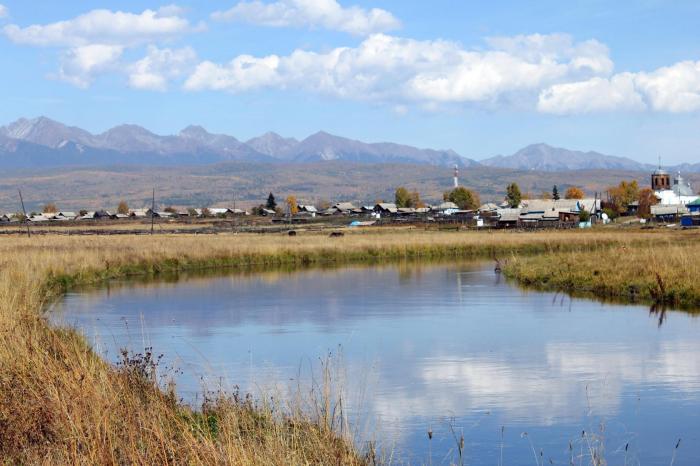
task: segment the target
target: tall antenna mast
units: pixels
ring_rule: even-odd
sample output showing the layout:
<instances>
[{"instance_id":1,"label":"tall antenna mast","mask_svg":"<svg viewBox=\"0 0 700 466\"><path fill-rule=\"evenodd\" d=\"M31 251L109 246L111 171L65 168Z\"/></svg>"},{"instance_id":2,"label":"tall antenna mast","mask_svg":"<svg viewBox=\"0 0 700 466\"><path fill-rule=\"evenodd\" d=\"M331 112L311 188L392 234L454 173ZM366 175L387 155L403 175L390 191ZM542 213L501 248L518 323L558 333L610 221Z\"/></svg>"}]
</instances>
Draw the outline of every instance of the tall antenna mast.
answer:
<instances>
[{"instance_id":1,"label":"tall antenna mast","mask_svg":"<svg viewBox=\"0 0 700 466\"><path fill-rule=\"evenodd\" d=\"M459 175L458 168L458 167L455 163L454 168L454 176L453 180L454 188L457 188L459 184L458 183L458 173Z\"/></svg>"}]
</instances>

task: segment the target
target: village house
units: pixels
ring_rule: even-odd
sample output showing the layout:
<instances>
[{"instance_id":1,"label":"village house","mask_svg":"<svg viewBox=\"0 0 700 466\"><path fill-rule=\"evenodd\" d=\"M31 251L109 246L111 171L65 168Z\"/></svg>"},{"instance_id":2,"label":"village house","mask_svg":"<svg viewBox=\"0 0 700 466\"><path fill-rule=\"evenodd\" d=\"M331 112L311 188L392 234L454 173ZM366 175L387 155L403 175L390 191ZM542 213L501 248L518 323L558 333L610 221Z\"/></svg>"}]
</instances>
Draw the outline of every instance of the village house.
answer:
<instances>
[{"instance_id":1,"label":"village house","mask_svg":"<svg viewBox=\"0 0 700 466\"><path fill-rule=\"evenodd\" d=\"M63 221L74 220L77 216L78 218L78 213L71 211L60 211L62 212L55 213L53 217L53 220L59 221Z\"/></svg>"},{"instance_id":2,"label":"village house","mask_svg":"<svg viewBox=\"0 0 700 466\"><path fill-rule=\"evenodd\" d=\"M700 213L700 197L697 198L697 199L687 204L686 205L690 213L696 213L696 214Z\"/></svg>"},{"instance_id":3,"label":"village house","mask_svg":"<svg viewBox=\"0 0 700 466\"><path fill-rule=\"evenodd\" d=\"M431 207L431 210L439 214L444 215L452 215L460 210L458 206L454 202L447 201L435 206Z\"/></svg>"},{"instance_id":4,"label":"village house","mask_svg":"<svg viewBox=\"0 0 700 466\"><path fill-rule=\"evenodd\" d=\"M315 206L311 205L302 204L298 204L297 207L297 211L301 213L317 214L318 210Z\"/></svg>"},{"instance_id":5,"label":"village house","mask_svg":"<svg viewBox=\"0 0 700 466\"><path fill-rule=\"evenodd\" d=\"M396 215L399 211L395 203L378 203L374 206L373 211L377 214L383 216L387 216Z\"/></svg>"},{"instance_id":6,"label":"village house","mask_svg":"<svg viewBox=\"0 0 700 466\"><path fill-rule=\"evenodd\" d=\"M108 211L104 210L100 210L96 211L90 211L83 215L76 218L82 220L104 220L113 218L117 218Z\"/></svg>"},{"instance_id":7,"label":"village house","mask_svg":"<svg viewBox=\"0 0 700 466\"><path fill-rule=\"evenodd\" d=\"M495 218L498 226L507 228L510 227L517 227L519 218L521 213L521 208L498 208L496 212Z\"/></svg>"},{"instance_id":8,"label":"village house","mask_svg":"<svg viewBox=\"0 0 700 466\"><path fill-rule=\"evenodd\" d=\"M590 198L581 200L571 199L558 200L538 199L523 200L520 208L498 207L494 212L491 205L481 206L484 211L480 213L484 219L495 219L498 227L560 227L567 226L572 227L578 225L582 211L588 212L592 218L599 218L601 211L601 200Z\"/></svg>"},{"instance_id":9,"label":"village house","mask_svg":"<svg viewBox=\"0 0 700 466\"><path fill-rule=\"evenodd\" d=\"M348 202L340 202L333 205L326 210L321 213L324 215L350 215L354 213L358 213L362 211L356 208L352 203Z\"/></svg>"},{"instance_id":10,"label":"village house","mask_svg":"<svg viewBox=\"0 0 700 466\"><path fill-rule=\"evenodd\" d=\"M684 205L666 205L658 204L650 207L652 218L659 222L670 223L678 221L682 216L689 213L688 208Z\"/></svg>"}]
</instances>

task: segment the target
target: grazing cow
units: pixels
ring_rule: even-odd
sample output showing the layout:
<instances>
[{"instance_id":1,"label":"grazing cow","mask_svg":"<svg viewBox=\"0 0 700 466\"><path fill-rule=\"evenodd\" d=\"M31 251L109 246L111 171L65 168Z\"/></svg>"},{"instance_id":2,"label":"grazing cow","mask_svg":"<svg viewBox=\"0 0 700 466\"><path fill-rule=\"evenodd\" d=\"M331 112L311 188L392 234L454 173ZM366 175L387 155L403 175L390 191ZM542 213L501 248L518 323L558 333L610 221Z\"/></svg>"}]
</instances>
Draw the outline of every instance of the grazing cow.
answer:
<instances>
[{"instance_id":1,"label":"grazing cow","mask_svg":"<svg viewBox=\"0 0 700 466\"><path fill-rule=\"evenodd\" d=\"M293 237L293 236L297 236L297 232L295 230L292 230L288 231L288 236Z\"/></svg>"},{"instance_id":2,"label":"grazing cow","mask_svg":"<svg viewBox=\"0 0 700 466\"><path fill-rule=\"evenodd\" d=\"M344 233L342 232L335 231L330 233L329 237L343 237L344 235Z\"/></svg>"}]
</instances>

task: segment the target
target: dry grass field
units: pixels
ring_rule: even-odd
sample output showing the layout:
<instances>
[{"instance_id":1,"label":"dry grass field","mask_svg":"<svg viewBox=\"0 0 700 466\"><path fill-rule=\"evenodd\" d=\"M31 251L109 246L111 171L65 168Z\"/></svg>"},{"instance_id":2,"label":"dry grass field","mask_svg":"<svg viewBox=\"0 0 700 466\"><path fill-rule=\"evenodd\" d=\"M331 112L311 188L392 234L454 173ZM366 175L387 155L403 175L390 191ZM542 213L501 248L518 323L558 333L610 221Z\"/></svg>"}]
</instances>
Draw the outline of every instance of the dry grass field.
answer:
<instances>
[{"instance_id":1,"label":"dry grass field","mask_svg":"<svg viewBox=\"0 0 700 466\"><path fill-rule=\"evenodd\" d=\"M95 355L78 332L49 325L43 312L47 304L70 287L134 274L156 276L162 272L205 268L320 264L328 262L373 261L430 258L496 257L509 260L504 271L526 283L575 289L582 283L593 291L618 289L632 282L641 298L661 280L670 296L698 301L696 232L679 231L623 231L611 230L530 232L436 232L382 229L353 231L340 238L330 238L325 234L301 233L294 238L281 234L158 235L152 236L72 236L0 237L0 456L9 463L140 464L366 464L373 461L356 450L351 440L340 434L331 393L291 404L274 404L235 394L211 394L202 406L192 407L181 404L172 391L156 383L156 362L151 355L129 355L121 365L112 366Z\"/></svg>"}]
</instances>

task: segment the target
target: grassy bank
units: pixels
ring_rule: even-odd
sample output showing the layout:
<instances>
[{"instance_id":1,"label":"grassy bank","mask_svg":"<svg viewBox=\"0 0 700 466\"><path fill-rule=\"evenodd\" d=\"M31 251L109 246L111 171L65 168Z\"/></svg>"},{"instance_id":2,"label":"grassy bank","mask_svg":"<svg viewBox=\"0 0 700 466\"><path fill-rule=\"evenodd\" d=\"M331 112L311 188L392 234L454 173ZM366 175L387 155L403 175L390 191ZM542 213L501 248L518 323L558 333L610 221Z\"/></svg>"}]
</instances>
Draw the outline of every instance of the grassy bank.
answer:
<instances>
[{"instance_id":1,"label":"grassy bank","mask_svg":"<svg viewBox=\"0 0 700 466\"><path fill-rule=\"evenodd\" d=\"M576 295L616 301L637 302L687 309L697 312L700 308L700 285L697 280L700 275L700 236L695 232L678 232L672 235L657 235L651 243L621 244L609 249L597 250L580 245L568 250L539 255L513 257L504 268L505 274L525 286L541 290L562 291Z\"/></svg>"},{"instance_id":2,"label":"grassy bank","mask_svg":"<svg viewBox=\"0 0 700 466\"><path fill-rule=\"evenodd\" d=\"M310 233L292 237L281 235L192 235L124 236L5 238L0 243L0 436L0 456L12 463L213 463L252 464L362 464L366 461L336 430L337 425L328 408L330 400L317 400L321 409L304 410L298 405L273 405L256 403L245 397L214 395L195 410L178 402L172 393L159 389L155 383L154 360L148 356L127 358L121 366L113 367L94 354L78 333L49 326L42 312L47 303L71 287L132 275L156 276L165 272L220 267L299 265L338 262L382 261L415 258L509 257L508 273L517 277L529 268L528 260L548 260L596 251L608 258L617 257L619 251L655 250L656 243L672 249L675 243L690 244L696 236L684 233L600 232L475 233L374 230L370 233L359 231L338 239ZM633 261L625 262L627 277L636 274Z\"/></svg>"}]
</instances>

